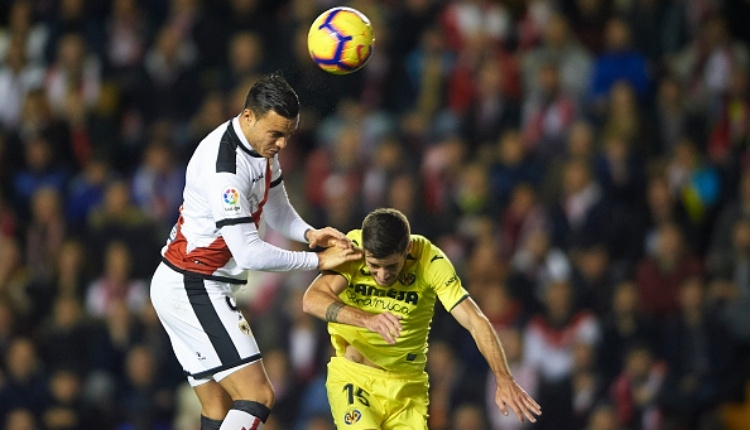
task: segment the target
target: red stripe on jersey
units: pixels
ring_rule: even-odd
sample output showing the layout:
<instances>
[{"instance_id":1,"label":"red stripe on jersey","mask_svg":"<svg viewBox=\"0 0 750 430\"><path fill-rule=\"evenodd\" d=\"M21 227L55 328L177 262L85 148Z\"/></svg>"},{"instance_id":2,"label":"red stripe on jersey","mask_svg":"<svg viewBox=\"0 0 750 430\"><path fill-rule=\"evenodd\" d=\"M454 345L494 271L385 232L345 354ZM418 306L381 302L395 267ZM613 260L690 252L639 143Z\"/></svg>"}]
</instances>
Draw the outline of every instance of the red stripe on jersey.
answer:
<instances>
[{"instance_id":1,"label":"red stripe on jersey","mask_svg":"<svg viewBox=\"0 0 750 430\"><path fill-rule=\"evenodd\" d=\"M271 179L271 161L267 160L265 175L265 187L264 196L258 206L257 210L251 214L251 216L257 228L260 222L263 208L267 201L270 187Z\"/></svg>"},{"instance_id":2,"label":"red stripe on jersey","mask_svg":"<svg viewBox=\"0 0 750 430\"><path fill-rule=\"evenodd\" d=\"M261 423L261 421L259 418L255 418L252 424L251 425L249 430L257 430L259 427Z\"/></svg>"},{"instance_id":3,"label":"red stripe on jersey","mask_svg":"<svg viewBox=\"0 0 750 430\"><path fill-rule=\"evenodd\" d=\"M181 229L184 219L180 215L176 228L176 232L174 240L170 242L165 252L164 257L167 261L179 269L196 273L207 275L211 275L218 269L226 265L232 256L230 251L223 238L219 237L206 247L199 247L187 253L187 240L182 233Z\"/></svg>"}]
</instances>

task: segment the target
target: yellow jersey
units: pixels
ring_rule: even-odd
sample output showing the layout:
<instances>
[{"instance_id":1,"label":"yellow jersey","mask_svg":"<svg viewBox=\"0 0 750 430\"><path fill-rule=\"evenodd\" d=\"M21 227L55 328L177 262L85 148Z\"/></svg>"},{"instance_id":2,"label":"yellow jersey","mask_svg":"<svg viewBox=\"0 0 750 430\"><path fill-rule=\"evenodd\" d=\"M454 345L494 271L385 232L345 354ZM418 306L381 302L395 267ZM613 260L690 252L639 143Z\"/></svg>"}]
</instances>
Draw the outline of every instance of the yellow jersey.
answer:
<instances>
[{"instance_id":1,"label":"yellow jersey","mask_svg":"<svg viewBox=\"0 0 750 430\"><path fill-rule=\"evenodd\" d=\"M413 245L396 283L388 287L380 287L370 274L363 259L347 263L334 270L347 280L349 286L338 296L345 304L372 313L390 312L401 317L402 330L394 345L390 345L377 333L364 328L346 324L328 322L328 329L337 356L343 356L347 344L351 344L371 362L390 372L407 372L424 371L428 346L427 342L437 298L448 312L468 296L459 279L452 264L442 251L423 236L411 235ZM352 230L347 235L356 245L361 246L361 230Z\"/></svg>"}]
</instances>

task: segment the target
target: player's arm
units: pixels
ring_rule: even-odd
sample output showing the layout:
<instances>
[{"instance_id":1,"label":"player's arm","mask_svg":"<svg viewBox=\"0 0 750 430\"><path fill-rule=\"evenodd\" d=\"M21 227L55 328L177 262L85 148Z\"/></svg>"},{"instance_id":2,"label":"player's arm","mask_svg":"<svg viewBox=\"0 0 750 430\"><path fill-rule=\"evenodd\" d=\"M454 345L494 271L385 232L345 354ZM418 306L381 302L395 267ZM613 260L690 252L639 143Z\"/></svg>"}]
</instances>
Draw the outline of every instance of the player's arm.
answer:
<instances>
[{"instance_id":1,"label":"player's arm","mask_svg":"<svg viewBox=\"0 0 750 430\"><path fill-rule=\"evenodd\" d=\"M495 400L504 415L508 414L507 408L510 407L522 423L526 419L532 422L536 421L534 415L541 415L540 406L514 380L508 365L505 354L497 334L489 321L475 302L468 296L451 310L453 317L465 328L470 332L478 348L487 361L497 380L497 387Z\"/></svg>"},{"instance_id":2,"label":"player's arm","mask_svg":"<svg viewBox=\"0 0 750 430\"><path fill-rule=\"evenodd\" d=\"M303 311L318 318L331 322L352 325L365 328L378 333L390 344L395 344L402 328L399 318L387 311L379 314L370 313L346 304L339 299L339 294L347 288L348 282L346 278L337 272L323 272L310 284L303 297Z\"/></svg>"},{"instance_id":3,"label":"player's arm","mask_svg":"<svg viewBox=\"0 0 750 430\"><path fill-rule=\"evenodd\" d=\"M232 223L221 227L222 236L237 264L244 269L263 271L276 271L329 269L340 265L346 262L361 258L361 250L354 247L346 248L332 247L318 253L302 251L293 251L282 249L262 240L252 221Z\"/></svg>"}]
</instances>

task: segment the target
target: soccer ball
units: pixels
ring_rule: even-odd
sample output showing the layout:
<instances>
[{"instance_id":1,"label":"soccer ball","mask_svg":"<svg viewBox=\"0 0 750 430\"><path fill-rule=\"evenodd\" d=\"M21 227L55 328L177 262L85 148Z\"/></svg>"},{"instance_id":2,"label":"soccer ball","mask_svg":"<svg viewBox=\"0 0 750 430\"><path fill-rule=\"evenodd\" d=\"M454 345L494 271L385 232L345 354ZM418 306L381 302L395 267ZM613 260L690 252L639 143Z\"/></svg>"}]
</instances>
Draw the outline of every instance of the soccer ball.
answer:
<instances>
[{"instance_id":1,"label":"soccer ball","mask_svg":"<svg viewBox=\"0 0 750 430\"><path fill-rule=\"evenodd\" d=\"M308 51L313 61L322 69L330 73L340 75L352 73L365 65L372 53L374 40L372 27L368 18L360 12L352 8L346 7L334 7L324 12L317 17L311 26L308 35Z\"/></svg>"}]
</instances>

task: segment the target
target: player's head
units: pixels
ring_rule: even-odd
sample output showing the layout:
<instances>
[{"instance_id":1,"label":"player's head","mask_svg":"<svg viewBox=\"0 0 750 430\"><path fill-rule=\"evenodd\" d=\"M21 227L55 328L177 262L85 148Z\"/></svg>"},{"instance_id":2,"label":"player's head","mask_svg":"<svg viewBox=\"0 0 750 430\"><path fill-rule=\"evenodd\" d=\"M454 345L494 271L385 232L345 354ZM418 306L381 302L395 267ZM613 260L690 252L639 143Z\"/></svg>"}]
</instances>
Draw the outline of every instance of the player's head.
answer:
<instances>
[{"instance_id":1,"label":"player's head","mask_svg":"<svg viewBox=\"0 0 750 430\"><path fill-rule=\"evenodd\" d=\"M249 109L259 118L263 118L270 110L287 119L296 119L299 113L300 107L298 97L295 91L280 73L272 73L261 78L251 87L246 98L244 108Z\"/></svg>"},{"instance_id":2,"label":"player's head","mask_svg":"<svg viewBox=\"0 0 750 430\"><path fill-rule=\"evenodd\" d=\"M409 223L404 214L395 209L385 208L375 210L366 216L362 224L362 245L365 255L365 262L373 277L380 286L390 286L396 281L406 261L406 257L411 247L411 236Z\"/></svg>"},{"instance_id":3,"label":"player's head","mask_svg":"<svg viewBox=\"0 0 750 430\"><path fill-rule=\"evenodd\" d=\"M240 124L244 134L253 149L263 157L271 158L287 145L289 139L298 126L300 105L296 92L280 74L274 73L262 78L253 85L247 95L244 108L240 118Z\"/></svg>"}]
</instances>

